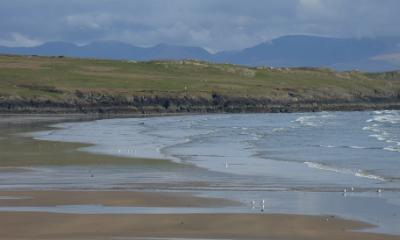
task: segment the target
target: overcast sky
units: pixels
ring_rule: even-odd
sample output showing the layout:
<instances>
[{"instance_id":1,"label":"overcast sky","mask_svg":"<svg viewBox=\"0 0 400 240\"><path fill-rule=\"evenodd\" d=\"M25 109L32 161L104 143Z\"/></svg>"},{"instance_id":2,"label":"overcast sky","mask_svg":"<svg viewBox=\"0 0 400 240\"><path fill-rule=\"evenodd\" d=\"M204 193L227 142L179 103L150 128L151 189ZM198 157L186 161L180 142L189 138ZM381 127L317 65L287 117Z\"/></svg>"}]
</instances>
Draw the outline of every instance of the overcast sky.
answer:
<instances>
[{"instance_id":1,"label":"overcast sky","mask_svg":"<svg viewBox=\"0 0 400 240\"><path fill-rule=\"evenodd\" d=\"M400 36L400 0L0 0L0 45L17 46L33 46L49 41L65 41L83 44L98 40L117 40L140 46L149 46L161 43L200 46L213 51L245 48L279 36L293 34L306 34L339 37L351 37Z\"/></svg>"}]
</instances>

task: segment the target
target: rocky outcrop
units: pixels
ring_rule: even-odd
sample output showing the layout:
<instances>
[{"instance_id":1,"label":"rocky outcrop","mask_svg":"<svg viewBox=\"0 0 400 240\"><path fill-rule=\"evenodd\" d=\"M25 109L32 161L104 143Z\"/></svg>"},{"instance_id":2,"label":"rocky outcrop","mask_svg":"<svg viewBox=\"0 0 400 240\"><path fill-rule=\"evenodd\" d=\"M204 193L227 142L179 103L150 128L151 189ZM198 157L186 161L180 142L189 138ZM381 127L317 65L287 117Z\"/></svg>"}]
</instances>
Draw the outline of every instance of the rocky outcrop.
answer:
<instances>
[{"instance_id":1,"label":"rocky outcrop","mask_svg":"<svg viewBox=\"0 0 400 240\"><path fill-rule=\"evenodd\" d=\"M235 97L224 95L217 93L213 93L207 98L185 96L179 97L155 96L126 96L98 93L85 93L77 91L73 94L67 96L61 99L26 98L16 97L0 97L0 113L128 113L137 114L166 113L213 113L226 112L233 113L256 112L292 112L315 111L344 111L378 109L400 109L400 95L381 95L377 94L373 96L353 95L340 98L317 96L310 97L288 93L288 98L274 99L267 97L262 98L242 97Z\"/></svg>"}]
</instances>

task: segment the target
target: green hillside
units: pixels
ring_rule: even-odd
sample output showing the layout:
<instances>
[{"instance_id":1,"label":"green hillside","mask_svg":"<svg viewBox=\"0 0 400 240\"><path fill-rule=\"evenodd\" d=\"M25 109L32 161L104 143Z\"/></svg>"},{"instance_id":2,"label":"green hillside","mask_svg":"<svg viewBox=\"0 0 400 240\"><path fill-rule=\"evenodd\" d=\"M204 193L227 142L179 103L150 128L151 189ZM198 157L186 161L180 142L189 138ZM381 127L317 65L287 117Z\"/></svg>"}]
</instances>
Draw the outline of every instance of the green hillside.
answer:
<instances>
[{"instance_id":1,"label":"green hillside","mask_svg":"<svg viewBox=\"0 0 400 240\"><path fill-rule=\"evenodd\" d=\"M339 72L328 69L296 68L271 68L267 67L251 68L228 64L215 64L191 60L181 61L156 61L144 62L78 59L58 57L16 56L0 56L0 107L3 112L38 111L45 108L50 112L52 108L79 109L86 109L106 107L114 107L129 108L133 111L143 107L159 107L176 111L177 107L193 105L205 107L214 107L222 104L224 108L257 105L266 105L356 103L400 103L400 72L379 73Z\"/></svg>"}]
</instances>

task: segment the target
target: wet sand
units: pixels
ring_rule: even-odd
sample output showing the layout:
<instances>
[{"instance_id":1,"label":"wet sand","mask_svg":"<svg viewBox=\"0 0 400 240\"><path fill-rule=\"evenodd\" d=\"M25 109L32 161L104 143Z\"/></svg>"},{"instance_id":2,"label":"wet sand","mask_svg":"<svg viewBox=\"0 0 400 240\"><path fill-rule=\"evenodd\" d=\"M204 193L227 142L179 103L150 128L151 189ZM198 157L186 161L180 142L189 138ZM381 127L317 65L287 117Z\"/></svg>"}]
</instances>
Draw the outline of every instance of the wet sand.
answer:
<instances>
[{"instance_id":1,"label":"wet sand","mask_svg":"<svg viewBox=\"0 0 400 240\"><path fill-rule=\"evenodd\" d=\"M17 167L44 166L97 165L140 164L144 162L148 163L161 164L166 162L163 160L157 160L134 158L130 158L111 156L100 155L77 151L78 148L92 146L89 144L56 142L36 140L28 136L23 137L24 134L33 132L54 129L48 126L50 125L62 122L75 121L86 121L100 118L100 116L82 115L0 115L0 171L6 171L21 170Z\"/></svg>"},{"instance_id":2,"label":"wet sand","mask_svg":"<svg viewBox=\"0 0 400 240\"><path fill-rule=\"evenodd\" d=\"M400 236L393 236L360 232L354 232L353 230L371 227L371 225L354 221L344 220L330 216L310 216L275 214L134 214L66 214L35 212L0 212L0 239L18 240L23 239L97 239L139 239L144 237L179 238L246 239L344 239L383 240L400 239ZM231 206L237 203L222 199L191 196L186 194L142 192L108 191L0 191L0 206L46 206L92 204L100 204L108 206L135 206L158 207L214 207Z\"/></svg>"},{"instance_id":3,"label":"wet sand","mask_svg":"<svg viewBox=\"0 0 400 240\"><path fill-rule=\"evenodd\" d=\"M64 121L82 119L89 119L93 118L93 116L81 114L0 114L0 127L6 126L17 125L25 125L30 124L59 122Z\"/></svg>"},{"instance_id":4,"label":"wet sand","mask_svg":"<svg viewBox=\"0 0 400 240\"><path fill-rule=\"evenodd\" d=\"M71 205L93 205L116 206L154 207L212 207L235 206L241 205L240 203L220 198L208 198L195 196L185 193L138 192L130 191L0 191L0 206L48 206Z\"/></svg>"},{"instance_id":5,"label":"wet sand","mask_svg":"<svg viewBox=\"0 0 400 240\"><path fill-rule=\"evenodd\" d=\"M0 239L18 240L25 239L51 239L55 240L78 239L137 239L154 237L167 238L195 238L228 239L288 239L317 239L336 240L340 239L385 240L400 239L400 237L351 231L368 226L361 223L333 218L292 215L230 214L191 214L131 215L82 215L38 213L0 213Z\"/></svg>"}]
</instances>

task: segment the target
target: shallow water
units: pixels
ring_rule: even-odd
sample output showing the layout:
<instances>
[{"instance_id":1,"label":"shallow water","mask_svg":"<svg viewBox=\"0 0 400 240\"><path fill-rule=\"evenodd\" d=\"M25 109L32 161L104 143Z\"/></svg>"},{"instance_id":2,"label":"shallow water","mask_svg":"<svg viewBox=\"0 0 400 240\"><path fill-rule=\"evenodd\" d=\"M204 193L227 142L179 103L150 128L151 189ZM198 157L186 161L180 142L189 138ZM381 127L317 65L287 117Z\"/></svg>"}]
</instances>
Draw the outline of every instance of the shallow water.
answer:
<instances>
[{"instance_id":1,"label":"shallow water","mask_svg":"<svg viewBox=\"0 0 400 240\"><path fill-rule=\"evenodd\" d=\"M374 112L348 112L292 114L249 114L161 117L138 119L113 119L90 122L57 124L58 130L35 133L35 138L45 140L91 143L96 145L80 150L98 153L130 157L140 157L158 159L167 159L184 164L189 164L216 172L252 177L267 177L269 183L275 179L279 186L284 188L331 187L384 188L400 190L400 113L396 111L376 111Z\"/></svg>"},{"instance_id":2,"label":"shallow water","mask_svg":"<svg viewBox=\"0 0 400 240\"><path fill-rule=\"evenodd\" d=\"M259 204L262 198L266 200L265 212L307 214L330 214L367 221L380 226L379 231L399 234L400 198L400 111L376 111L372 112L332 112L276 114L229 114L97 120L98 121L57 124L55 130L33 133L34 138L43 140L90 143L95 145L79 149L83 151L126 157L136 157L170 160L156 163L151 160L128 166L96 166L84 167L76 166L25 168L22 173L6 172L0 174L0 188L7 189L27 188L32 189L111 189L177 191L188 191L207 196L225 197L243 202L245 206L240 211L249 212L260 211L252 202Z\"/></svg>"}]
</instances>

